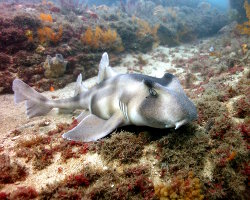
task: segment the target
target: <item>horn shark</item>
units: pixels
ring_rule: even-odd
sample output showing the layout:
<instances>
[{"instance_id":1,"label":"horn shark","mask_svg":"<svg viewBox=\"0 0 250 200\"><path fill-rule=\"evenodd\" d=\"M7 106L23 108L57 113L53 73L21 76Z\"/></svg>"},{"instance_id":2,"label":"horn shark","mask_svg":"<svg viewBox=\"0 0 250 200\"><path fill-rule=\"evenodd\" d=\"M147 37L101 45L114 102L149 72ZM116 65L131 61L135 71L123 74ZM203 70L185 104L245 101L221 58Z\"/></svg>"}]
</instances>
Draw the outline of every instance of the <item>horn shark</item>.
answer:
<instances>
[{"instance_id":1,"label":"horn shark","mask_svg":"<svg viewBox=\"0 0 250 200\"><path fill-rule=\"evenodd\" d=\"M197 113L196 108L186 95L178 80L174 75L167 73L161 78L157 78L141 74L117 74L109 65L108 53L104 53L99 65L98 84L89 89L83 86L81 74L78 76L77 83L76 95L70 98L59 100L50 100L17 78L13 82L14 99L16 104L26 100L26 113L29 118L47 114L52 108L73 109L81 108L88 110L88 114L81 113L77 120L79 123L75 128L63 134L63 138L70 140L87 142L91 141L95 141L108 135L118 127L129 125L146 126L157 128L168 128L175 127L176 130L181 126L193 120L197 120Z\"/></svg>"}]
</instances>

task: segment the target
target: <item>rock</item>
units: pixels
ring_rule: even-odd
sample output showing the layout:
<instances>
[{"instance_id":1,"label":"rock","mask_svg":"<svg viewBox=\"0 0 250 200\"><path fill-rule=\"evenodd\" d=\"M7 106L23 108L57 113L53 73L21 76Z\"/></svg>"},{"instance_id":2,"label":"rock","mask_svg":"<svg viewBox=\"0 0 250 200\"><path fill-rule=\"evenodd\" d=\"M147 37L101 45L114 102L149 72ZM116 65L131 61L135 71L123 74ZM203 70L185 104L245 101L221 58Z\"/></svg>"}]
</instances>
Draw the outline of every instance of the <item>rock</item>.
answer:
<instances>
[{"instance_id":1,"label":"rock","mask_svg":"<svg viewBox=\"0 0 250 200\"><path fill-rule=\"evenodd\" d=\"M235 52L231 52L229 55L229 58L233 58L237 55L236 54Z\"/></svg>"},{"instance_id":2,"label":"rock","mask_svg":"<svg viewBox=\"0 0 250 200\"><path fill-rule=\"evenodd\" d=\"M176 36L165 26L161 24L157 32L157 35L159 39L161 45L164 45L175 46L179 43L176 40Z\"/></svg>"},{"instance_id":3,"label":"rock","mask_svg":"<svg viewBox=\"0 0 250 200\"><path fill-rule=\"evenodd\" d=\"M128 51L137 51L145 53L146 52L151 50L153 46L154 40L153 36L149 34L141 35L143 36L138 36L138 27L136 24L129 21L126 22L125 19L124 21L120 21L115 23L111 23L111 27L114 29L116 29L118 33L121 38L124 49L125 49Z\"/></svg>"},{"instance_id":4,"label":"rock","mask_svg":"<svg viewBox=\"0 0 250 200\"><path fill-rule=\"evenodd\" d=\"M64 59L62 55L60 54L56 54L56 56L52 58L52 57L48 55L46 61L45 61L43 66L45 70L44 74L46 78L57 78L63 76L66 69L67 61L64 61Z\"/></svg>"},{"instance_id":5,"label":"rock","mask_svg":"<svg viewBox=\"0 0 250 200\"><path fill-rule=\"evenodd\" d=\"M36 53L42 54L45 50L45 49L42 45L38 45L38 46L35 51L36 51Z\"/></svg>"}]
</instances>

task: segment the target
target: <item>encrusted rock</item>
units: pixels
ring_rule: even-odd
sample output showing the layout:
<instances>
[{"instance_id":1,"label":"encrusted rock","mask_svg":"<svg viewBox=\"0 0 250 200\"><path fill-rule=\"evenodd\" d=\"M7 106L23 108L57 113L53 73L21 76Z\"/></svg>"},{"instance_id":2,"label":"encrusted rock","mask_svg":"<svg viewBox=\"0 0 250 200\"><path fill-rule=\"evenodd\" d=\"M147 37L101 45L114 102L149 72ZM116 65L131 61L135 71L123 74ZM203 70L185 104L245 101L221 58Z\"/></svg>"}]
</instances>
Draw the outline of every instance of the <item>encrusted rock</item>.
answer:
<instances>
[{"instance_id":1,"label":"encrusted rock","mask_svg":"<svg viewBox=\"0 0 250 200\"><path fill-rule=\"evenodd\" d=\"M56 56L52 58L52 57L48 55L46 61L45 61L43 66L45 70L44 74L46 78L57 78L63 76L64 73L66 69L67 61L64 61L64 59L62 55L60 54L56 54Z\"/></svg>"}]
</instances>

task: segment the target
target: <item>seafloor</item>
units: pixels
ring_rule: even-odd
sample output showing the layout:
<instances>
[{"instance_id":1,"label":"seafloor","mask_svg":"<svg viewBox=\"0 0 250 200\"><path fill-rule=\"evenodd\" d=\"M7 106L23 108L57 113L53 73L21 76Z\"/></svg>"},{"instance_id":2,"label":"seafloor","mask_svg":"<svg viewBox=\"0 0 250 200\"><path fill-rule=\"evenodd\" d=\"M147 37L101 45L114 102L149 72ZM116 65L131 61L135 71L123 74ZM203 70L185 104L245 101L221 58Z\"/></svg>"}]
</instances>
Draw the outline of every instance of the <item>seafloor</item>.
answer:
<instances>
[{"instance_id":1,"label":"seafloor","mask_svg":"<svg viewBox=\"0 0 250 200\"><path fill-rule=\"evenodd\" d=\"M129 126L118 129L109 136L95 142L84 143L80 142L66 141L61 137L63 133L77 125L74 118L80 113L79 109L73 113L58 113L55 109L45 116L28 119L25 114L25 104L14 105L13 94L1 94L0 103L0 199L148 199L249 199L249 163L250 105L250 41L249 36L238 34L233 31L235 25L225 27L217 36L202 39L198 39L188 44L182 44L176 47L157 46L146 53L124 53L119 56L120 62L114 68L117 72L126 73L140 73L160 77L167 71L178 77L185 91L196 106L198 111L198 120L184 126L177 130L171 129L154 129L146 127ZM54 99L70 97L74 94L75 83L69 83L65 88L42 92L46 96ZM83 82L88 88L96 84L96 76ZM215 51L209 52L210 46L214 47ZM99 62L100 58L94 62Z\"/></svg>"},{"instance_id":2,"label":"seafloor","mask_svg":"<svg viewBox=\"0 0 250 200\"><path fill-rule=\"evenodd\" d=\"M25 115L25 104L14 105L13 95L1 95L1 183L1 190L6 193L19 190L16 195L26 191L30 194L31 190L41 198L62 198L77 197L83 195L88 199L106 199L127 197L133 199L151 199L155 196L187 195L191 193L194 197L221 198L230 194L242 198L247 194L249 168L248 164L249 110L249 62L244 66L236 66L228 70L218 69L218 64L213 67L204 65L197 67L191 64L199 58L205 63L211 63L218 62L216 57L212 57L205 53L201 55L200 51L217 38L211 38L201 43L181 46L174 48L159 47L147 54L140 54L145 63L141 68L138 62L138 55L128 54L114 70L122 73L129 72L142 73L154 76L160 76L167 71L176 75L182 82L186 92L195 103L197 107L199 115L198 121L183 127L176 131L169 129L163 130L144 127L129 127L116 130L111 136L92 143L81 143L65 141L60 135L74 126L74 118L79 112L72 114L58 114L52 111L46 116L27 119ZM51 92L44 92L45 95L51 98L63 98L73 96L74 82L61 89ZM95 84L96 77L85 81L85 85L89 87ZM170 65L171 61L175 58L185 66ZM134 66L132 69L126 66ZM163 187L165 192L160 191Z\"/></svg>"}]
</instances>

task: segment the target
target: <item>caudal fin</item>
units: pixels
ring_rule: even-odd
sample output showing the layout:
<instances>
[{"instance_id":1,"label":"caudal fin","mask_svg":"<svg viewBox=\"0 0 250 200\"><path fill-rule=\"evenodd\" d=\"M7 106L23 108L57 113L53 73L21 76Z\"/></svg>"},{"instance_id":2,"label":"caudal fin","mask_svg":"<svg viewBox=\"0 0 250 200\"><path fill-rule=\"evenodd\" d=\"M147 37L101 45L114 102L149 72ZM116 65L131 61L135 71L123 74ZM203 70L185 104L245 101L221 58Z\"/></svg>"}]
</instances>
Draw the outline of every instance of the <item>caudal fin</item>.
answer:
<instances>
[{"instance_id":1,"label":"caudal fin","mask_svg":"<svg viewBox=\"0 0 250 200\"><path fill-rule=\"evenodd\" d=\"M49 100L41 94L39 93L19 79L15 79L13 82L12 88L14 92L14 99L15 103L19 103L23 101L26 101L26 113L30 119L31 118L37 116L44 115L48 113L52 108L53 107L48 106L47 103Z\"/></svg>"}]
</instances>

